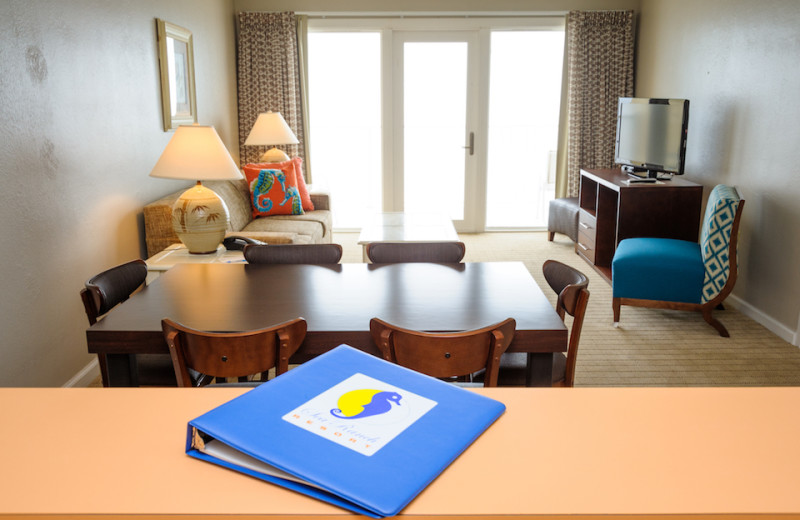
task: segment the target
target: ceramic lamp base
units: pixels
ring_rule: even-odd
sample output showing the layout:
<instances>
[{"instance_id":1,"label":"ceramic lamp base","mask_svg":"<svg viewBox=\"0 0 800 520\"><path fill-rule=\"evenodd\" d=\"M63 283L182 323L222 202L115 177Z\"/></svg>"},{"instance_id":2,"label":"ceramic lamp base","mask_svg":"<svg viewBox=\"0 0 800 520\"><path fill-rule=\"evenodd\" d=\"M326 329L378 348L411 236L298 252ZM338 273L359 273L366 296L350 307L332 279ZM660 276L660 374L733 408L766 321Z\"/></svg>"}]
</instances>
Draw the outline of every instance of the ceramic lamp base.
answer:
<instances>
[{"instance_id":1,"label":"ceramic lamp base","mask_svg":"<svg viewBox=\"0 0 800 520\"><path fill-rule=\"evenodd\" d=\"M261 156L260 161L264 163L278 163L288 161L289 157L286 153L279 149L275 147L273 147L266 152Z\"/></svg>"},{"instance_id":2,"label":"ceramic lamp base","mask_svg":"<svg viewBox=\"0 0 800 520\"><path fill-rule=\"evenodd\" d=\"M183 193L173 206L172 218L174 230L189 252L195 254L202 254L215 252L223 239L229 224L229 212L223 200L212 190L199 183Z\"/></svg>"}]
</instances>

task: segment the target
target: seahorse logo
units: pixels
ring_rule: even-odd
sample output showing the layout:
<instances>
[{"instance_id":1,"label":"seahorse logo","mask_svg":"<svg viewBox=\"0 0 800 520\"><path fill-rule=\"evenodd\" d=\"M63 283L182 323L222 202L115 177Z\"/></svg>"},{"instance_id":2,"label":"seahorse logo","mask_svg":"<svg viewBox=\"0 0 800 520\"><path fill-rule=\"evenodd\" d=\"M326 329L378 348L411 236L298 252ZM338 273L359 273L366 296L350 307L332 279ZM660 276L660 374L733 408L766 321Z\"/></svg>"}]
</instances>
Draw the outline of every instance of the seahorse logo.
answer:
<instances>
[{"instance_id":1,"label":"seahorse logo","mask_svg":"<svg viewBox=\"0 0 800 520\"><path fill-rule=\"evenodd\" d=\"M400 406L402 397L399 393L393 392L370 389L361 389L347 392L340 397L337 402L338 408L331 409L330 413L338 418L345 419L356 419L371 416L384 414L392 410L392 403Z\"/></svg>"},{"instance_id":2,"label":"seahorse logo","mask_svg":"<svg viewBox=\"0 0 800 520\"><path fill-rule=\"evenodd\" d=\"M270 191L275 181L275 173L271 170L261 170L258 177L252 182L250 187L252 192L253 204L260 212L267 212L271 209L273 204L271 200L267 199L262 203L260 196Z\"/></svg>"},{"instance_id":3,"label":"seahorse logo","mask_svg":"<svg viewBox=\"0 0 800 520\"><path fill-rule=\"evenodd\" d=\"M292 213L293 215L302 214L300 196L298 189L292 186L289 186L286 191L284 200L278 205L283 206L286 202L291 200Z\"/></svg>"}]
</instances>

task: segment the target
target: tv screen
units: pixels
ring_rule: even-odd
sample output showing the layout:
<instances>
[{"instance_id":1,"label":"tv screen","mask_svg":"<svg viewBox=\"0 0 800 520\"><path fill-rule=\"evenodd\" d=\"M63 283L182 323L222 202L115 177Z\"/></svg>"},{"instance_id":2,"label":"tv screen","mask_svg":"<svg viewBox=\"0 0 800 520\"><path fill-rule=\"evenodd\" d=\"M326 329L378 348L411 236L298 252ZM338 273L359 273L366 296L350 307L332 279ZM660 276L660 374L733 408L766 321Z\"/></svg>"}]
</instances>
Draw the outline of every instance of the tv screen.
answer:
<instances>
[{"instance_id":1,"label":"tv screen","mask_svg":"<svg viewBox=\"0 0 800 520\"><path fill-rule=\"evenodd\" d=\"M649 177L654 177L660 172L682 175L684 171L685 152L688 123L689 101L681 99L619 98L615 155L615 162L624 166L632 167L625 170L646 171Z\"/></svg>"}]
</instances>

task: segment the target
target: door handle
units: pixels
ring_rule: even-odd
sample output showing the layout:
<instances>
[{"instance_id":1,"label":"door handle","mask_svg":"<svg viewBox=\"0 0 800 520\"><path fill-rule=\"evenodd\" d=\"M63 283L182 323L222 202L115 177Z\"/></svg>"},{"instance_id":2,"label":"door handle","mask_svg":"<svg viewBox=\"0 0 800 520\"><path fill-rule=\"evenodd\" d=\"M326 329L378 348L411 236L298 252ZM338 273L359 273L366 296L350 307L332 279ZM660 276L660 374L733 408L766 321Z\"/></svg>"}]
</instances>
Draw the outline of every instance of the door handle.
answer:
<instances>
[{"instance_id":1,"label":"door handle","mask_svg":"<svg viewBox=\"0 0 800 520\"><path fill-rule=\"evenodd\" d=\"M469 135L469 143L467 146L463 146L464 149L468 149L469 151L469 155L474 155L474 132L470 132Z\"/></svg>"}]
</instances>

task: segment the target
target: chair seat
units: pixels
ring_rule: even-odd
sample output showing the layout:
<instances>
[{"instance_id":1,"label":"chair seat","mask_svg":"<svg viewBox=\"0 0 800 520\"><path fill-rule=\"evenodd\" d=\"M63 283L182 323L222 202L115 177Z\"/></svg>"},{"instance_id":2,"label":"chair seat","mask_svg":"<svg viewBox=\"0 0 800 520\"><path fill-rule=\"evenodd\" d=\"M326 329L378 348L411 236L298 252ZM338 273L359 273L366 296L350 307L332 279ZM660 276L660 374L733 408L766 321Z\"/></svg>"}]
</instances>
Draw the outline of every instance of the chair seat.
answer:
<instances>
[{"instance_id":1,"label":"chair seat","mask_svg":"<svg viewBox=\"0 0 800 520\"><path fill-rule=\"evenodd\" d=\"M498 386L526 386L527 358L527 353L515 352L513 353L506 353L502 356L498 378ZM553 353L552 380L553 385L565 381L567 357L562 353Z\"/></svg>"},{"instance_id":2,"label":"chair seat","mask_svg":"<svg viewBox=\"0 0 800 520\"><path fill-rule=\"evenodd\" d=\"M705 271L700 246L696 243L674 239L658 238L633 238L622 240L616 250L612 264L612 290L614 298L623 298L693 303L700 303Z\"/></svg>"}]
</instances>

